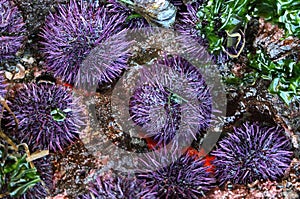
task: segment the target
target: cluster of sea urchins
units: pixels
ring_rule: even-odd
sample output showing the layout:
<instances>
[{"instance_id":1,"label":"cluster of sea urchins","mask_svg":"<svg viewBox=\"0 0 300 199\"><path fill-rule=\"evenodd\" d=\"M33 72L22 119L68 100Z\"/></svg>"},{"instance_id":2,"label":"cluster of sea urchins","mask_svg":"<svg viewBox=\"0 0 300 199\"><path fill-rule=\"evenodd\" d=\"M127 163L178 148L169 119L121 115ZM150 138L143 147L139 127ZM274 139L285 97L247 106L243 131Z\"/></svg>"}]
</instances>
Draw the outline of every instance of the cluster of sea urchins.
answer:
<instances>
[{"instance_id":1,"label":"cluster of sea urchins","mask_svg":"<svg viewBox=\"0 0 300 199\"><path fill-rule=\"evenodd\" d=\"M211 173L211 167L205 165L205 159L199 159L186 153L165 163L165 154L159 154L158 158L146 154L147 159L143 160L146 171L137 173L135 177L125 177L110 173L96 178L96 181L89 186L90 193L79 198L200 198L215 185L217 179L221 185L228 181L238 184L246 184L262 179L276 180L281 177L291 161L292 154L289 140L279 128L261 127L256 124L246 124L242 127L238 128L218 143L217 149L212 152L215 158L213 162L215 169L215 173ZM129 43L116 40L112 43L119 41L115 51L99 49L99 45L119 36L123 38L120 32L125 28L149 26L146 20L140 16L134 18L136 13L114 0L108 0L108 6L99 5L98 1L70 0L70 4L61 4L55 14L51 13L47 18L41 34L44 54L47 67L56 76L69 83L74 84L78 79L78 75L84 76L82 80L94 82L109 82L118 77L127 66ZM133 121L140 126L159 144L165 144L172 140L178 132L181 137L177 140L181 142L191 141L209 126L212 110L212 101L208 87L198 69L183 58L178 56L170 56L158 61L150 68L146 68L141 71L140 80L130 100L130 114ZM48 83L26 84L16 91L9 105L15 115L18 122L9 114L6 119L10 121L6 124L11 137L19 142L28 144L31 149L47 149L51 151L61 151L77 139L83 122L83 111L79 102L68 88ZM0 0L0 60L12 57L19 49L24 39L25 28L21 14L10 0ZM23 198L42 198L48 196L46 185L51 185L53 176L48 157L33 161L42 180L20 197ZM196 28L198 22L197 11L200 1L187 6L187 12L182 13L181 24L176 28L182 33L196 39L201 44L206 43ZM0 74L0 89L1 101L5 96L6 92L2 74ZM91 52L96 53L95 62L83 62ZM115 57L112 61L105 64L106 57ZM155 158L159 159L163 162L158 162ZM79 71L83 68L88 71ZM17 125L18 131L14 131Z\"/></svg>"},{"instance_id":2,"label":"cluster of sea urchins","mask_svg":"<svg viewBox=\"0 0 300 199\"><path fill-rule=\"evenodd\" d=\"M155 63L152 67L142 70L140 76L140 81L130 100L129 109L132 120L146 131L146 135L153 138L159 144L167 144L178 132L181 143L186 141L190 143L194 139L196 139L200 132L205 130L209 125L212 109L212 100L207 86L201 74L198 69L183 58L178 56L171 56L163 59Z\"/></svg>"},{"instance_id":3,"label":"cluster of sea urchins","mask_svg":"<svg viewBox=\"0 0 300 199\"><path fill-rule=\"evenodd\" d=\"M205 166L205 162L203 159L199 159L195 156L191 156L188 152L181 155L178 154L178 157L175 157L174 152L168 153L164 147L161 151L156 154L152 155L147 155L141 161L144 166L144 170L136 175L139 180L144 180L146 185L144 189L143 188L143 193L147 193L150 198L157 198L180 199L178 198L194 199L199 198L205 196L205 193L215 186L215 180L214 176L210 172L211 166Z\"/></svg>"},{"instance_id":4,"label":"cluster of sea urchins","mask_svg":"<svg viewBox=\"0 0 300 199\"><path fill-rule=\"evenodd\" d=\"M18 9L13 3L12 1L8 0L0 0L0 62L5 59L10 58L12 58L20 48L25 38L25 33L26 31L22 16Z\"/></svg>"},{"instance_id":5,"label":"cluster of sea urchins","mask_svg":"<svg viewBox=\"0 0 300 199\"><path fill-rule=\"evenodd\" d=\"M61 150L77 139L80 131L80 127L84 126L83 119L83 110L78 98L74 97L70 89L63 86L47 83L33 84L34 83L25 85L21 89L17 90L10 107L18 120L18 133L13 131L15 124L14 119L9 116L10 122L6 125L12 129L12 135L21 143L27 143L31 148L44 149L48 149L51 151L63 151Z\"/></svg>"},{"instance_id":6,"label":"cluster of sea urchins","mask_svg":"<svg viewBox=\"0 0 300 199\"><path fill-rule=\"evenodd\" d=\"M284 173L289 166L292 154L290 141L279 128L273 127L261 127L256 124L251 124L245 123L241 128L235 128L234 133L229 134L228 136L219 142L216 150L211 153L215 156L214 164L216 167L216 176L219 182L223 184L228 181L237 184L244 184L251 183L257 180L265 179L275 180L279 179Z\"/></svg>"},{"instance_id":7,"label":"cluster of sea urchins","mask_svg":"<svg viewBox=\"0 0 300 199\"><path fill-rule=\"evenodd\" d=\"M96 2L90 2L82 0L78 2L74 0L71 0L68 5L60 5L58 9L58 13L53 14L51 13L46 19L45 25L42 30L41 36L43 39L42 43L47 67L49 71L53 72L56 77L60 77L65 82L73 84L78 82L81 74L80 69L83 61L96 46L100 46L104 43L113 35L120 32L122 30L125 19L120 13L111 14L103 5L100 5ZM96 59L100 59L100 64L95 63L85 67L82 72L88 77L82 77L84 81L93 81L90 83L95 84L95 82L110 82L121 74L122 70L127 67L127 62L128 54L126 50L120 50L117 58L110 63L102 63L107 57L111 57L112 55L104 51L105 54L97 54ZM127 48L127 43L121 40L117 45L122 47ZM110 48L113 48L117 46L110 46ZM110 53L116 52L111 50Z\"/></svg>"}]
</instances>

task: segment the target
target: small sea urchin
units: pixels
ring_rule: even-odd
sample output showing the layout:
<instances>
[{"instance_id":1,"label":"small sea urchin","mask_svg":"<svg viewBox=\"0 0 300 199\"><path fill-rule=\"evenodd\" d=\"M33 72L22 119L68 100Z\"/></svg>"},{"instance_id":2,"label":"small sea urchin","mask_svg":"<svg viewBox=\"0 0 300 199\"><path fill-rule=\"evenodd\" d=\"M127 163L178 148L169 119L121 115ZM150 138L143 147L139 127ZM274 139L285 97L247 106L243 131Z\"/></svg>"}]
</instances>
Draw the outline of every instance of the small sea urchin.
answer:
<instances>
[{"instance_id":1,"label":"small sea urchin","mask_svg":"<svg viewBox=\"0 0 300 199\"><path fill-rule=\"evenodd\" d=\"M15 114L19 122L18 125L18 132L14 133L13 134L20 143L27 143L32 148L36 147L39 149L48 149L52 151L63 150L63 148L78 138L80 128L83 124L82 118L83 114L82 106L80 106L77 98L73 97L71 91L65 87L48 84L28 84L17 91L14 99L10 106L11 109ZM12 118L8 118L12 121L7 124L8 128L13 128L15 123L14 123Z\"/></svg>"},{"instance_id":2,"label":"small sea urchin","mask_svg":"<svg viewBox=\"0 0 300 199\"><path fill-rule=\"evenodd\" d=\"M113 173L107 173L105 174L97 177L95 181L95 182L90 183L90 185L88 189L90 192L89 194L86 194L78 198L89 199L95 198L112 199L121 199L119 198L133 199L140 198L145 184L144 185L143 181L138 181L135 177L129 176L124 176Z\"/></svg>"},{"instance_id":3,"label":"small sea urchin","mask_svg":"<svg viewBox=\"0 0 300 199\"><path fill-rule=\"evenodd\" d=\"M58 9L58 13L54 14L50 13L46 20L45 25L42 30L41 36L44 41L42 41L43 49L47 66L50 71L54 72L55 76L60 77L65 81L72 84L76 82L76 78L83 61L94 47L98 46L104 42L114 34L119 33L122 28L122 24L125 20L120 13L116 13L113 15L108 12L107 8L95 2L93 3L82 0L78 2L71 0L68 5L60 5ZM118 53L117 58L110 63L105 64L101 63L95 67L85 67L85 70L89 70L92 77L94 79L98 82L110 82L121 74L122 69L126 68L128 54L127 50L115 52L111 49L110 53ZM109 52L103 52L107 54L96 55L104 58L113 56L107 53ZM122 47L127 48L129 44L119 43L118 47Z\"/></svg>"},{"instance_id":4,"label":"small sea urchin","mask_svg":"<svg viewBox=\"0 0 300 199\"><path fill-rule=\"evenodd\" d=\"M0 62L4 59L10 58L14 56L15 54L20 48L25 38L25 32L26 32L22 16L17 7L9 0L0 0Z\"/></svg>"},{"instance_id":5,"label":"small sea urchin","mask_svg":"<svg viewBox=\"0 0 300 199\"><path fill-rule=\"evenodd\" d=\"M158 157L161 162L156 159L153 159L153 157L147 156L145 160L141 160L145 165L146 171L141 173L136 174L138 179L145 180L146 184L144 191L144 193L154 196L153 198L180 199L178 198L195 199L204 196L205 192L209 190L214 187L215 179L208 170L211 168L204 166L204 160L195 158L196 157L191 156L186 153L177 159L172 160L170 164L168 164L164 161L168 159L164 154L157 153Z\"/></svg>"},{"instance_id":6,"label":"small sea urchin","mask_svg":"<svg viewBox=\"0 0 300 199\"><path fill-rule=\"evenodd\" d=\"M253 182L256 180L265 179L276 180L283 175L284 171L288 168L291 161L292 152L289 139L284 136L281 129L273 127L261 127L256 124L249 125L251 124L246 123L240 128L236 128L233 133L230 134L218 143L218 148L211 153L216 157L214 163L216 167L216 175L221 184L223 184L227 181L238 184L245 184Z\"/></svg>"},{"instance_id":7,"label":"small sea urchin","mask_svg":"<svg viewBox=\"0 0 300 199\"><path fill-rule=\"evenodd\" d=\"M138 125L145 129L147 136L153 137L158 143L171 141L176 131L183 136L182 142L191 140L190 138L195 139L198 134L209 126L212 110L212 102L209 90L199 70L183 58L175 56L165 58L156 63L149 69L142 70L140 81L130 100L129 106L129 110L132 120Z\"/></svg>"}]
</instances>

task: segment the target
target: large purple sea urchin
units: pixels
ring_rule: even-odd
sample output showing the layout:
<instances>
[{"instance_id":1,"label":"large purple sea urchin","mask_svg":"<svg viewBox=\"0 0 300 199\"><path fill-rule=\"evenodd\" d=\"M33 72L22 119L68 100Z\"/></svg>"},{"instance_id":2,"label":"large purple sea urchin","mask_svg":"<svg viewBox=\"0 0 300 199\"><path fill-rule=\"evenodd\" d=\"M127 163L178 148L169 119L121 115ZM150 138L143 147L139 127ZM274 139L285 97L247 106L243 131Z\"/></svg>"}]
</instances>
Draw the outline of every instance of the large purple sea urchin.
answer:
<instances>
[{"instance_id":1,"label":"large purple sea urchin","mask_svg":"<svg viewBox=\"0 0 300 199\"><path fill-rule=\"evenodd\" d=\"M230 134L218 143L218 148L211 153L216 157L214 163L216 167L216 175L221 184L223 184L227 181L238 184L245 184L253 182L256 180L265 179L275 180L282 176L285 170L288 168L291 161L292 152L290 147L290 141L284 136L282 131L274 127L261 127L256 124L249 125L251 124L246 123L240 128L236 128L233 133Z\"/></svg>"},{"instance_id":2,"label":"large purple sea urchin","mask_svg":"<svg viewBox=\"0 0 300 199\"><path fill-rule=\"evenodd\" d=\"M130 100L129 109L132 120L138 125L143 127L147 133L147 136L153 137L156 141L165 143L171 140L177 131L182 137L181 142L188 141L196 138L198 134L209 126L212 109L212 102L209 90L199 70L183 58L176 56L171 57L167 57L157 62L150 68L142 71L140 80L134 93Z\"/></svg>"},{"instance_id":3,"label":"large purple sea urchin","mask_svg":"<svg viewBox=\"0 0 300 199\"><path fill-rule=\"evenodd\" d=\"M141 198L145 184L143 181L138 181L135 177L129 176L123 176L113 173L107 173L105 174L97 177L95 181L95 182L90 183L90 185L88 189L90 193L84 195L79 197L79 198L88 199L96 198L111 199L122 199L120 198L132 199Z\"/></svg>"},{"instance_id":4,"label":"large purple sea urchin","mask_svg":"<svg viewBox=\"0 0 300 199\"><path fill-rule=\"evenodd\" d=\"M17 140L22 143L25 142L31 147L36 147L39 149L48 149L52 151L63 150L63 148L71 143L78 138L80 128L83 124L82 118L83 114L83 110L77 98L73 97L71 91L64 87L55 85L45 84L29 84L18 90L13 101L10 106L11 109L14 113L19 121L18 126L18 132L13 133ZM7 124L11 129L15 126L12 118L9 118L11 122Z\"/></svg>"},{"instance_id":5,"label":"large purple sea urchin","mask_svg":"<svg viewBox=\"0 0 300 199\"><path fill-rule=\"evenodd\" d=\"M177 199L181 198L190 199L197 199L200 197L204 196L205 192L209 190L214 187L215 179L208 171L209 167L204 167L204 160L194 158L186 153L176 160L175 159L169 164L163 161L169 159L163 154L158 153L158 158L162 161L160 162L155 158L148 156L144 161L145 167L148 171L137 174L138 179L146 181L146 186L143 192L155 197L151 197L153 198Z\"/></svg>"},{"instance_id":6,"label":"large purple sea urchin","mask_svg":"<svg viewBox=\"0 0 300 199\"><path fill-rule=\"evenodd\" d=\"M43 50L45 55L46 63L49 70L54 72L55 76L61 77L65 81L72 84L76 82L76 78L83 61L93 48L104 42L114 34L121 30L124 19L121 14L117 13L111 15L103 5L98 5L97 1L92 3L82 0L78 2L71 0L69 5L60 5L58 9L58 13L54 14L50 13L46 20L45 25L42 30L41 37L45 40L41 42L44 46ZM118 54L119 59L113 60L112 64L108 63L90 67L86 67L86 69L91 71L89 74L98 81L103 82L110 82L119 75L126 66L128 52L125 50ZM112 57L108 54L104 54L103 57ZM126 47L128 46L118 43L122 46ZM115 51L109 51L112 53Z\"/></svg>"},{"instance_id":7,"label":"large purple sea urchin","mask_svg":"<svg viewBox=\"0 0 300 199\"><path fill-rule=\"evenodd\" d=\"M0 62L4 59L10 58L14 56L21 46L25 38L24 34L26 32L22 16L18 9L13 3L12 1L8 0L0 0Z\"/></svg>"}]
</instances>

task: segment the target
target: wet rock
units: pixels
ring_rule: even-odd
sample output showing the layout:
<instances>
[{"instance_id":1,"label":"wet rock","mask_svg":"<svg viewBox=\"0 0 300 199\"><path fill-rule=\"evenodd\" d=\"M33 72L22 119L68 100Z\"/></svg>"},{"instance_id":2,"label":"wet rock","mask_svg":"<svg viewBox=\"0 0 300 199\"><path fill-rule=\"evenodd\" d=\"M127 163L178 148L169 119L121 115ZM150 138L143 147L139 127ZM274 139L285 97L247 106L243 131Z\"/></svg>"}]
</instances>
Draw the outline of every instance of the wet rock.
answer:
<instances>
[{"instance_id":1,"label":"wet rock","mask_svg":"<svg viewBox=\"0 0 300 199\"><path fill-rule=\"evenodd\" d=\"M78 141L72 145L68 148L62 153L55 154L55 159L54 164L55 174L54 185L55 189L53 195L61 194L61 193L65 192L72 198L78 195L85 193L86 190L85 185L85 179L88 175L91 170L97 168L101 167L101 163L100 163L90 154L88 152L81 141Z\"/></svg>"}]
</instances>

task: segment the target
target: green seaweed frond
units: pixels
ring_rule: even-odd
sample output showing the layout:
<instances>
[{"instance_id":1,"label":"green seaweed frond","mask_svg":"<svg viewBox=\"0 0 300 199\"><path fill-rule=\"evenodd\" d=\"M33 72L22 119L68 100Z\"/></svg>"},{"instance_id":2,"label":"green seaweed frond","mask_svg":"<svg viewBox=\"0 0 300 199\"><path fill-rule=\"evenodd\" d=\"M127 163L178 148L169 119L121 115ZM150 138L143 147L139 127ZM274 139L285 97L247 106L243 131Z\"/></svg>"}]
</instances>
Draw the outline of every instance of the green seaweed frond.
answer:
<instances>
[{"instance_id":1,"label":"green seaweed frond","mask_svg":"<svg viewBox=\"0 0 300 199\"><path fill-rule=\"evenodd\" d=\"M270 60L262 51L257 51L256 55L248 55L250 62L250 66L258 71L259 75L263 78L271 81L269 88L269 92L274 94L278 94L283 101L287 104L300 99L300 63L295 62L291 59L283 59L275 62Z\"/></svg>"}]
</instances>

